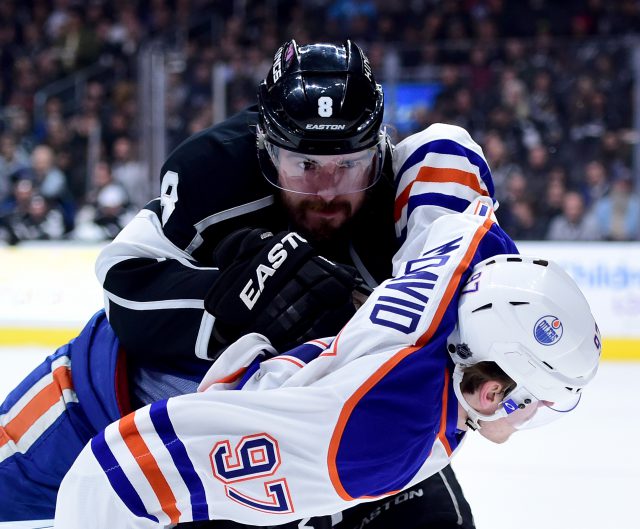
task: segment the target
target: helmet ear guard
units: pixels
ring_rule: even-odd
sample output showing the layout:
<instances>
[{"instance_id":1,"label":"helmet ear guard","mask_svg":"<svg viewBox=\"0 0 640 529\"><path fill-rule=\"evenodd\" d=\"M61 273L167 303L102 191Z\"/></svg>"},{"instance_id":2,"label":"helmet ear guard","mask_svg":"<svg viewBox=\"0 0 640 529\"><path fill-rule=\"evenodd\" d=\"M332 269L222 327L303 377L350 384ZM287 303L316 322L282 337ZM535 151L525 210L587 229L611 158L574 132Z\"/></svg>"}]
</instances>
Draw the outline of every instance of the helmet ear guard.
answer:
<instances>
[{"instance_id":1,"label":"helmet ear guard","mask_svg":"<svg viewBox=\"0 0 640 529\"><path fill-rule=\"evenodd\" d=\"M580 399L582 389L596 375L601 349L601 341L599 331L586 300L573 279L554 262L517 255L504 255L491 258L476 265L467 284L463 287L458 309L458 325L448 340L448 351L456 366L454 377L454 388L462 406L469 412L469 406L461 395L460 384L464 368L482 361L495 362L518 386L503 400L501 408L492 417L480 416L474 409L468 414L477 427L477 420L495 420L532 405L544 404L545 412L566 412L574 409ZM536 422L529 416L526 421L532 426ZM560 413L552 413L553 418L558 417Z\"/></svg>"}]
</instances>

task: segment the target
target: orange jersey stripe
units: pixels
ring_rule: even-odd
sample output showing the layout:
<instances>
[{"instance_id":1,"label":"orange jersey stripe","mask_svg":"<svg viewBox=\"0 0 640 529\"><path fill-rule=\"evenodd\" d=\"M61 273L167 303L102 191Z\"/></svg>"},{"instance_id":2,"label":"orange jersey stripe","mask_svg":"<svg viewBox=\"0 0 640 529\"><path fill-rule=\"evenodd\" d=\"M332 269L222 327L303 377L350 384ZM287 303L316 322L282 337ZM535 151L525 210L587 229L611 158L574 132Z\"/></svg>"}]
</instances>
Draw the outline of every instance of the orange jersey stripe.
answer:
<instances>
[{"instance_id":1,"label":"orange jersey stripe","mask_svg":"<svg viewBox=\"0 0 640 529\"><path fill-rule=\"evenodd\" d=\"M70 370L68 366L61 366L52 371L53 381L46 386L31 399L15 417L2 428L3 432L0 436L0 446L4 445L11 440L17 443L22 436L28 431L31 426L53 406L60 401L64 390L71 390L73 387Z\"/></svg>"},{"instance_id":2,"label":"orange jersey stripe","mask_svg":"<svg viewBox=\"0 0 640 529\"><path fill-rule=\"evenodd\" d=\"M336 491L341 498L347 501L354 500L346 491L342 485L337 470L336 461L339 444L349 418L359 401L385 376L402 360L422 347L432 338L441 321L443 316L457 289L464 272L469 266L483 237L494 223L490 218L486 218L483 224L477 229L467 250L461 261L456 268L435 313L429 328L417 341L415 345L402 349L375 371L353 394L345 403L341 411L330 442L327 459L330 479Z\"/></svg>"},{"instance_id":3,"label":"orange jersey stripe","mask_svg":"<svg viewBox=\"0 0 640 529\"><path fill-rule=\"evenodd\" d=\"M176 505L176 499L170 487L151 452L143 439L140 435L134 421L135 413L131 413L119 421L119 431L123 439L155 493L160 503L162 509L170 519L172 523L177 523L181 514Z\"/></svg>"},{"instance_id":4,"label":"orange jersey stripe","mask_svg":"<svg viewBox=\"0 0 640 529\"><path fill-rule=\"evenodd\" d=\"M478 181L478 177L473 173L451 168L444 168L424 167L420 168L417 176L400 194L395 201L394 214L394 218L396 222L400 219L402 210L409 200L409 196L413 185L418 182L457 183L468 187L472 189L482 196L489 196L487 191L481 188Z\"/></svg>"},{"instance_id":5,"label":"orange jersey stripe","mask_svg":"<svg viewBox=\"0 0 640 529\"><path fill-rule=\"evenodd\" d=\"M247 370L248 368L246 367L242 367L235 372L227 376L217 380L212 384L223 383L230 383L235 381L241 377Z\"/></svg>"},{"instance_id":6,"label":"orange jersey stripe","mask_svg":"<svg viewBox=\"0 0 640 529\"><path fill-rule=\"evenodd\" d=\"M446 309L458 287L461 278L463 273L469 266L483 237L495 222L488 216L483 223L477 230L464 256L458 265L449 284L446 289L441 302L438 307L430 326L426 333L419 338L416 345L420 347L429 341L435 332L440 323Z\"/></svg>"},{"instance_id":7,"label":"orange jersey stripe","mask_svg":"<svg viewBox=\"0 0 640 529\"><path fill-rule=\"evenodd\" d=\"M293 357L287 356L277 356L272 358L268 361L273 361L280 360L289 362L295 365L300 368L304 367L305 364L297 359Z\"/></svg>"},{"instance_id":8,"label":"orange jersey stripe","mask_svg":"<svg viewBox=\"0 0 640 529\"><path fill-rule=\"evenodd\" d=\"M442 407L442 411L440 427L437 437L442 443L448 456L451 456L452 452L449 442L446 436L448 401L449 379L449 369L445 369L444 385L442 399L443 406Z\"/></svg>"},{"instance_id":9,"label":"orange jersey stripe","mask_svg":"<svg viewBox=\"0 0 640 529\"><path fill-rule=\"evenodd\" d=\"M344 329L344 328L340 330L340 332L336 336L333 342L332 342L330 350L322 352L318 357L333 356L337 355L337 348L340 337Z\"/></svg>"}]
</instances>

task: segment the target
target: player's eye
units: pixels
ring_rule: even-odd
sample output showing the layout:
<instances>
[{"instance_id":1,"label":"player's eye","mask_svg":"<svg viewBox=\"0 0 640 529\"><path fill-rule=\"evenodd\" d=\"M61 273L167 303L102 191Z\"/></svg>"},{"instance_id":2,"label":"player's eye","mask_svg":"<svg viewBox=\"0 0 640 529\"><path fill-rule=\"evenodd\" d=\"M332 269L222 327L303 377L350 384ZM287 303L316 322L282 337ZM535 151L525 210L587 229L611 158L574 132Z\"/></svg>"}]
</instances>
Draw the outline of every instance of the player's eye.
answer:
<instances>
[{"instance_id":1,"label":"player's eye","mask_svg":"<svg viewBox=\"0 0 640 529\"><path fill-rule=\"evenodd\" d=\"M317 169L318 165L317 163L311 160L305 160L298 163L299 167L304 171L313 171Z\"/></svg>"},{"instance_id":2,"label":"player's eye","mask_svg":"<svg viewBox=\"0 0 640 529\"><path fill-rule=\"evenodd\" d=\"M354 168L359 164L359 160L343 160L337 164L339 169L350 169Z\"/></svg>"}]
</instances>

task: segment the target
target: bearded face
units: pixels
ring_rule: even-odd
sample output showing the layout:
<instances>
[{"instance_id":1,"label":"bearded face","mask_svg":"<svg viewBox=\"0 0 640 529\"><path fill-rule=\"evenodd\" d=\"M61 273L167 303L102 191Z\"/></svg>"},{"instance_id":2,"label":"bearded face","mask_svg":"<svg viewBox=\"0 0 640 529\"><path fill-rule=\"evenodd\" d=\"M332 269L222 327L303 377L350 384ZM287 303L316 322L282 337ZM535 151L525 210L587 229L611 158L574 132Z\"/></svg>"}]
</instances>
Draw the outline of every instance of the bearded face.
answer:
<instances>
[{"instance_id":1,"label":"bearded face","mask_svg":"<svg viewBox=\"0 0 640 529\"><path fill-rule=\"evenodd\" d=\"M362 206L365 198L365 192L354 193L346 195L339 195L326 200L320 196L304 195L285 191L281 191L281 197L282 201L288 211L293 224L299 230L307 234L313 239L319 241L326 241L334 238Z\"/></svg>"}]
</instances>

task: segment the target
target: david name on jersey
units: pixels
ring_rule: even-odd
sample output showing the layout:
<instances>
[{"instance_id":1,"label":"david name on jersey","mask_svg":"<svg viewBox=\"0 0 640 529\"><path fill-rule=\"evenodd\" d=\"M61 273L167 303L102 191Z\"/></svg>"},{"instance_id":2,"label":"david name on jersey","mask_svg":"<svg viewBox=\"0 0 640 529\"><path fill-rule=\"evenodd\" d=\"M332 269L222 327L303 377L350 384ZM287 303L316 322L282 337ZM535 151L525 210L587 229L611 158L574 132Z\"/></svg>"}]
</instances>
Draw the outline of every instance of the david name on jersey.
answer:
<instances>
[{"instance_id":1,"label":"david name on jersey","mask_svg":"<svg viewBox=\"0 0 640 529\"><path fill-rule=\"evenodd\" d=\"M419 258L409 261L405 264L403 273L398 277L389 281L374 306L369 318L372 323L397 330L408 335L417 329L420 319L428 306L429 296L425 293L434 289L440 277L441 270L450 259L452 253L459 249L462 236L440 246L423 252Z\"/></svg>"}]
</instances>

